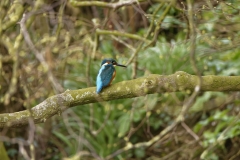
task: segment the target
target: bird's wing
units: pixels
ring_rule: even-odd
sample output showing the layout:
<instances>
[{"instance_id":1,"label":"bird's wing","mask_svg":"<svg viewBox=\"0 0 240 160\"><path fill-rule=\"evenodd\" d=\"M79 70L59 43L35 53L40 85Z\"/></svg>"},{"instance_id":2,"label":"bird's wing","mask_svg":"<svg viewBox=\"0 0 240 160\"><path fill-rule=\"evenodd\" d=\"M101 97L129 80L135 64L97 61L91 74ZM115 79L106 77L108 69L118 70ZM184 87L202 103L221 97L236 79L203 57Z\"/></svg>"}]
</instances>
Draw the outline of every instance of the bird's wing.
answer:
<instances>
[{"instance_id":1,"label":"bird's wing","mask_svg":"<svg viewBox=\"0 0 240 160\"><path fill-rule=\"evenodd\" d=\"M102 71L101 73L100 71L100 78L103 84L103 87L107 86L107 84L108 86L112 78L114 71L114 70L113 66L105 66Z\"/></svg>"}]
</instances>

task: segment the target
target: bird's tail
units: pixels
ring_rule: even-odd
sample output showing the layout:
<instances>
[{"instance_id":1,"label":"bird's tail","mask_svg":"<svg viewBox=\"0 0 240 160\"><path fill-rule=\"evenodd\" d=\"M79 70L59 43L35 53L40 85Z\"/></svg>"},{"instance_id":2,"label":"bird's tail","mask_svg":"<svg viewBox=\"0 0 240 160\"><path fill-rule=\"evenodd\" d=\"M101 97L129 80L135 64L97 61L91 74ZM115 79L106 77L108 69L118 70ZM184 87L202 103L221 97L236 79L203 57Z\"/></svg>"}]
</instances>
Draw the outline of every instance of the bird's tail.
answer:
<instances>
[{"instance_id":1,"label":"bird's tail","mask_svg":"<svg viewBox=\"0 0 240 160\"><path fill-rule=\"evenodd\" d=\"M96 92L98 95L100 93L103 88L103 86L101 85L97 85Z\"/></svg>"}]
</instances>

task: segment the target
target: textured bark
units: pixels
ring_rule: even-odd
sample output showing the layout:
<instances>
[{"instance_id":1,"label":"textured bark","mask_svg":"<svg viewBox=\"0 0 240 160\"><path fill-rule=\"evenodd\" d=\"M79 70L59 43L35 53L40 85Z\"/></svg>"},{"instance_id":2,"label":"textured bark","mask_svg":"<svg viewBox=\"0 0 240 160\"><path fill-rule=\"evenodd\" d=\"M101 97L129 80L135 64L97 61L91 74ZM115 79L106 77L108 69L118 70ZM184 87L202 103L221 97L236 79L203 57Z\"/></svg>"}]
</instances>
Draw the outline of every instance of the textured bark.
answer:
<instances>
[{"instance_id":1,"label":"textured bark","mask_svg":"<svg viewBox=\"0 0 240 160\"><path fill-rule=\"evenodd\" d=\"M95 93L96 88L94 87L76 90L68 90L61 94L50 97L41 103L29 110L22 111L13 113L0 114L0 128L9 127L16 127L28 124L28 120L31 116L35 123L39 123L44 122L49 118L54 115L60 113L65 110L76 105L80 105L99 102L100 101L108 101L117 99L121 99L137 97L143 96L147 94L159 93L170 92L178 92L193 91L196 87L198 85L199 77L189 74L185 72L179 71L174 74L170 75L160 75L154 74L136 79L127 81L120 82L112 85L104 89L99 95ZM202 85L200 88L201 91L240 91L240 76L218 76L211 75L207 76L202 76Z\"/></svg>"}]
</instances>

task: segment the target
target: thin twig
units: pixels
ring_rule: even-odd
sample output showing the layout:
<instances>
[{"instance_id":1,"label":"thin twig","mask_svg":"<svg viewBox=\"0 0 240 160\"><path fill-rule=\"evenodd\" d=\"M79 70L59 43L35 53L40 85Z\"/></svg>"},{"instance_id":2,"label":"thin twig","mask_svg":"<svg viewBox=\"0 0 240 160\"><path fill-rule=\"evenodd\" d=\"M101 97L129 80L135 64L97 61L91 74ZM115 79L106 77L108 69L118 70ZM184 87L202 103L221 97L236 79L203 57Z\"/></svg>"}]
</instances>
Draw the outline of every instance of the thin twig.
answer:
<instances>
[{"instance_id":1,"label":"thin twig","mask_svg":"<svg viewBox=\"0 0 240 160\"><path fill-rule=\"evenodd\" d=\"M13 66L12 75L10 85L8 90L4 97L4 104L5 106L9 104L10 103L10 99L13 94L17 91L18 73L18 69L19 63L18 53L14 53L13 61L14 59Z\"/></svg>"},{"instance_id":2,"label":"thin twig","mask_svg":"<svg viewBox=\"0 0 240 160\"><path fill-rule=\"evenodd\" d=\"M170 4L168 4L162 15L161 15L156 24L156 26L154 30L154 34L153 39L143 48L145 49L151 46L156 42L159 35L160 30L161 28L161 24L169 11L172 6L172 5L174 1L175 0L172 0ZM162 8L163 4L162 4L156 9L159 10ZM150 29L148 32L148 34L152 32L150 32L149 33ZM154 17L155 15L155 14L158 12L154 13ZM154 23L154 19L153 22L150 24Z\"/></svg>"},{"instance_id":3,"label":"thin twig","mask_svg":"<svg viewBox=\"0 0 240 160\"><path fill-rule=\"evenodd\" d=\"M186 124L187 123L181 122L181 124L192 137L197 141L200 139L198 135L193 132Z\"/></svg>"},{"instance_id":4,"label":"thin twig","mask_svg":"<svg viewBox=\"0 0 240 160\"><path fill-rule=\"evenodd\" d=\"M194 16L192 3L191 0L187 0L188 11L188 15L190 34L190 59L191 65L192 65L194 70L198 77L198 82L196 86L195 87L194 91L185 104L183 105L182 110L179 117L183 122L185 118L184 116L189 109L192 105L194 102L196 98L199 94L202 86L202 79L201 74L196 65L195 53L196 49L196 31L193 16Z\"/></svg>"},{"instance_id":5,"label":"thin twig","mask_svg":"<svg viewBox=\"0 0 240 160\"><path fill-rule=\"evenodd\" d=\"M177 121L173 123L167 127L161 132L156 136L152 138L152 139L146 142L142 142L135 144L130 143L130 142L124 147L111 154L106 157L107 160L109 159L113 159L116 156L126 151L136 148L143 148L141 147L145 148L148 147L152 145L158 141L164 136L172 130L179 122L177 122Z\"/></svg>"},{"instance_id":6,"label":"thin twig","mask_svg":"<svg viewBox=\"0 0 240 160\"><path fill-rule=\"evenodd\" d=\"M227 139L225 138L229 138L227 137L225 137L229 130L238 123L239 123L240 115L240 111L234 120L233 118L230 123L229 123L227 128L223 130L219 136L218 134L218 137L214 143L212 144L205 150L204 151L201 155L201 157L200 155L201 159L206 159L206 157L209 153L212 150L216 149L216 146L219 145Z\"/></svg>"},{"instance_id":7,"label":"thin twig","mask_svg":"<svg viewBox=\"0 0 240 160\"><path fill-rule=\"evenodd\" d=\"M79 115L78 117L72 110L68 110L68 111L63 113L63 117L64 117L63 119L67 130L72 137L73 135L73 138L79 142L79 145L82 144L86 147L91 151L91 155L98 160L101 160L101 157L99 157L94 148L89 142L87 139L83 138L84 132L85 132L84 128L84 124L83 126L81 119L80 121ZM79 123L75 123L79 125L79 132L81 133L77 133L77 135L69 123L69 120L72 120L73 119ZM69 116L66 114L70 113L70 116Z\"/></svg>"},{"instance_id":8,"label":"thin twig","mask_svg":"<svg viewBox=\"0 0 240 160\"><path fill-rule=\"evenodd\" d=\"M30 150L31 160L35 160L35 149L34 142L35 130L36 130L34 122L31 116L29 119L29 128L28 137L28 141L30 148Z\"/></svg>"},{"instance_id":9,"label":"thin twig","mask_svg":"<svg viewBox=\"0 0 240 160\"><path fill-rule=\"evenodd\" d=\"M155 29L154 36L153 40L149 41L148 39L147 45L144 48L144 50L155 42L157 37L160 30L161 24L169 10L172 5L172 3L175 1L173 0L171 2L165 10L163 15L159 18L157 25ZM143 46L146 42L140 42L140 44L139 44L137 49L136 50L129 59L127 63L125 64L128 65L134 60L134 59L142 48ZM146 40L147 38L151 33L154 22L154 19L153 19L151 24L152 24L146 35L144 37ZM163 4L159 4L161 5L156 9L159 10L162 8ZM157 10L153 15L155 16L157 14Z\"/></svg>"},{"instance_id":10,"label":"thin twig","mask_svg":"<svg viewBox=\"0 0 240 160\"><path fill-rule=\"evenodd\" d=\"M38 51L35 47L26 28L25 23L30 16L32 16L33 13L30 12L27 14L24 13L22 18L20 22L19 22L21 30L22 33L27 44L34 54L39 61L42 65L44 69L48 74L48 77L56 92L59 93L63 91L63 87L57 82L57 80L52 73L48 64L43 56L43 54Z\"/></svg>"}]
</instances>

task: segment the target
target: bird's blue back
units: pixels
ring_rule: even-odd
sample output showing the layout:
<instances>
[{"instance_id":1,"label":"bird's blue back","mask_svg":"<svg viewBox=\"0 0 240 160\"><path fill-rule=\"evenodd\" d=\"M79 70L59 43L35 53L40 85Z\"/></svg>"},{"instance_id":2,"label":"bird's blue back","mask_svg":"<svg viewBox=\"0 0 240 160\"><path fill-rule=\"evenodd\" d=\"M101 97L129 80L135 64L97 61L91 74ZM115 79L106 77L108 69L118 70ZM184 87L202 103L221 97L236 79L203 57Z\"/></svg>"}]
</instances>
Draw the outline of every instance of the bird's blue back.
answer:
<instances>
[{"instance_id":1,"label":"bird's blue back","mask_svg":"<svg viewBox=\"0 0 240 160\"><path fill-rule=\"evenodd\" d=\"M99 93L100 93L103 88L104 87L108 86L111 81L113 74L115 70L114 66L112 64L108 64L106 65L102 65L100 69L98 74L96 83L97 87L97 88L96 92Z\"/></svg>"}]
</instances>

